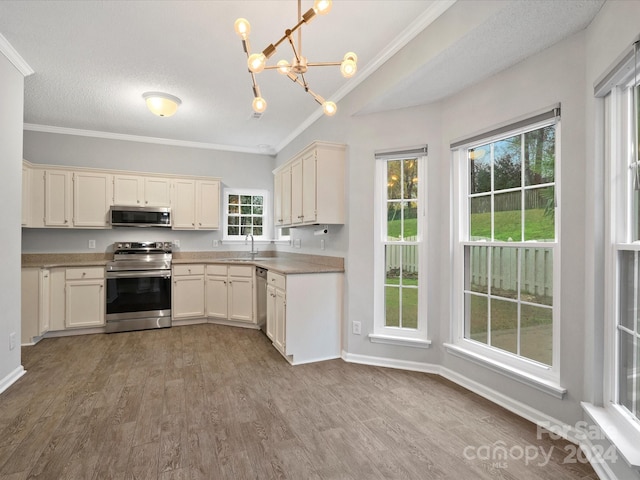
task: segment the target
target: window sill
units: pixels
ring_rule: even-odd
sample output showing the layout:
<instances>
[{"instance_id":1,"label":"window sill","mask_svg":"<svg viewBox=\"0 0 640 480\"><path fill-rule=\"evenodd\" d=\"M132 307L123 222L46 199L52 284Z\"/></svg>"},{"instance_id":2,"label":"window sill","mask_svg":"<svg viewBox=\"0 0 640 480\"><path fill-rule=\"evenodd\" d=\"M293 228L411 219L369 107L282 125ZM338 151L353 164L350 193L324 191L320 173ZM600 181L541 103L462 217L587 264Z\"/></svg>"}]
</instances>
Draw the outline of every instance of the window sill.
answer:
<instances>
[{"instance_id":1,"label":"window sill","mask_svg":"<svg viewBox=\"0 0 640 480\"><path fill-rule=\"evenodd\" d=\"M369 334L368 337L372 343L377 343L393 345L414 347L417 348L429 348L431 344L430 340L410 338L404 337L398 337L389 335L377 334Z\"/></svg>"},{"instance_id":2,"label":"window sill","mask_svg":"<svg viewBox=\"0 0 640 480\"><path fill-rule=\"evenodd\" d=\"M636 469L640 469L640 450L637 445L640 445L640 428L632 424L625 417L623 413L616 411L615 407L606 408L602 407L597 407L589 403L583 402L581 404L582 408L615 447L629 465Z\"/></svg>"},{"instance_id":3,"label":"window sill","mask_svg":"<svg viewBox=\"0 0 640 480\"><path fill-rule=\"evenodd\" d=\"M541 378L513 367L504 363L489 359L484 356L477 354L457 345L444 343L444 346L447 352L458 357L465 359L524 384L562 400L568 391L560 385L552 381Z\"/></svg>"}]
</instances>

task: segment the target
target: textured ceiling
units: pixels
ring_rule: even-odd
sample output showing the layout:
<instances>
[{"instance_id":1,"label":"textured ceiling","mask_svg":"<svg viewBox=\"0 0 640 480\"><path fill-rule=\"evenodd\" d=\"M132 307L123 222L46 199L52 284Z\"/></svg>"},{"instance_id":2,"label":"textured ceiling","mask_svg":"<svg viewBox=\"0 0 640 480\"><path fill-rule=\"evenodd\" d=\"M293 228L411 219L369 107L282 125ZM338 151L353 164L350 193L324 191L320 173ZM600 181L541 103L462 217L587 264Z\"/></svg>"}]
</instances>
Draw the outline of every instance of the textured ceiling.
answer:
<instances>
[{"instance_id":1,"label":"textured ceiling","mask_svg":"<svg viewBox=\"0 0 640 480\"><path fill-rule=\"evenodd\" d=\"M25 79L25 123L36 130L57 127L192 142L211 148L268 153L279 150L302 127L319 116L319 107L304 90L272 71L258 75L259 85L270 106L260 120L251 118L252 89L240 41L232 30L236 17L246 17L252 24L251 43L254 51L261 50L294 24L298 13L296 1L47 1L1 0L0 5L0 32L36 73ZM588 25L604 0L530 0L526 1L505 1L498 13L408 75L364 108L360 114L427 103L439 99L513 64ZM312 61L338 61L349 49L358 53L358 75L349 81L342 78L337 67L311 69L307 76L311 89L328 99L339 98L379 66L378 58L418 31L449 6L452 1L406 0L335 0L332 12L303 27L303 53ZM180 97L183 103L175 116L168 118L155 117L147 111L141 96L145 91L163 91ZM290 49L283 44L274 58L291 59ZM302 0L302 11L312 7L312 0Z\"/></svg>"}]
</instances>

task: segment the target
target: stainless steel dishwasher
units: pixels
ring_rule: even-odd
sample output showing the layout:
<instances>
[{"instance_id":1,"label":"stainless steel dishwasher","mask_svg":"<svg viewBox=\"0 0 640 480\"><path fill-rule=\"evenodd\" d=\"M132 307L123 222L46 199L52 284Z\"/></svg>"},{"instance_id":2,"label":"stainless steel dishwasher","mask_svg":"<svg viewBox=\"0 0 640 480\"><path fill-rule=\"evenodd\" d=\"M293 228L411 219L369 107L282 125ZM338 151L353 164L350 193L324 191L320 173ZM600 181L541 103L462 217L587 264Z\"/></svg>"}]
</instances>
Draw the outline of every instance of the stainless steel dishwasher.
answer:
<instances>
[{"instance_id":1,"label":"stainless steel dishwasher","mask_svg":"<svg viewBox=\"0 0 640 480\"><path fill-rule=\"evenodd\" d=\"M257 321L261 330L266 333L267 302L267 294L266 290L267 284L267 269L256 267L257 296Z\"/></svg>"}]
</instances>

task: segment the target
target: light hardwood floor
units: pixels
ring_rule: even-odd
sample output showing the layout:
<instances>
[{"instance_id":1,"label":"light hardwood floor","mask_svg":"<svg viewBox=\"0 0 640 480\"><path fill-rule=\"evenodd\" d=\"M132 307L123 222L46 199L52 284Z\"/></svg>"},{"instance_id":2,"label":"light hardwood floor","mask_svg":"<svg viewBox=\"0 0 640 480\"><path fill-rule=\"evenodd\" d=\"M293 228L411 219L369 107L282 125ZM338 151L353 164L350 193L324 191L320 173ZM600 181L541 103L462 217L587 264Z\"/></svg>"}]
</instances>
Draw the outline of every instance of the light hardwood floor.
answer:
<instances>
[{"instance_id":1,"label":"light hardwood floor","mask_svg":"<svg viewBox=\"0 0 640 480\"><path fill-rule=\"evenodd\" d=\"M437 376L344 363L342 359L292 367L278 354L261 332L217 325L196 325L149 331L46 339L32 347L23 347L23 363L28 373L0 396L0 479L235 479L490 479L597 479L588 463L563 463L572 444L547 438L537 439L535 426L474 394ZM503 464L471 457L503 444L516 456L527 447L552 453L550 462L541 468L542 454L534 460L508 458Z\"/></svg>"}]
</instances>

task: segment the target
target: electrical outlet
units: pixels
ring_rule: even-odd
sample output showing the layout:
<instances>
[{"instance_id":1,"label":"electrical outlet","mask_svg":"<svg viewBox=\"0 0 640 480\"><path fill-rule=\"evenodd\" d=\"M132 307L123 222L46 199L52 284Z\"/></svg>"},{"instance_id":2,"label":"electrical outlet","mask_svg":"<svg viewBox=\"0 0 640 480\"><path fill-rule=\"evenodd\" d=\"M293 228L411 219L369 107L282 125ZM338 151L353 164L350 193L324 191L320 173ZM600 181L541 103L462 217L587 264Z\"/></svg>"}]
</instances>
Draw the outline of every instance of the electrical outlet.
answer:
<instances>
[{"instance_id":1,"label":"electrical outlet","mask_svg":"<svg viewBox=\"0 0 640 480\"><path fill-rule=\"evenodd\" d=\"M321 250L325 250L325 241L326 240L322 239L321 238L320 245Z\"/></svg>"},{"instance_id":2,"label":"electrical outlet","mask_svg":"<svg viewBox=\"0 0 640 480\"><path fill-rule=\"evenodd\" d=\"M213 241L213 247L219 247L219 240L215 239Z\"/></svg>"},{"instance_id":3,"label":"electrical outlet","mask_svg":"<svg viewBox=\"0 0 640 480\"><path fill-rule=\"evenodd\" d=\"M299 239L294 239L294 248L301 248L301 239L297 238Z\"/></svg>"},{"instance_id":4,"label":"electrical outlet","mask_svg":"<svg viewBox=\"0 0 640 480\"><path fill-rule=\"evenodd\" d=\"M88 248L91 249L95 249L96 247L96 241L94 240L89 240L88 243Z\"/></svg>"},{"instance_id":5,"label":"electrical outlet","mask_svg":"<svg viewBox=\"0 0 640 480\"><path fill-rule=\"evenodd\" d=\"M172 241L174 246L179 248L180 246L180 240L176 239Z\"/></svg>"},{"instance_id":6,"label":"electrical outlet","mask_svg":"<svg viewBox=\"0 0 640 480\"><path fill-rule=\"evenodd\" d=\"M361 333L361 322L359 321L353 321L352 324L352 330L353 334L358 335L362 334Z\"/></svg>"},{"instance_id":7,"label":"electrical outlet","mask_svg":"<svg viewBox=\"0 0 640 480\"><path fill-rule=\"evenodd\" d=\"M16 345L16 333L14 332L15 333L10 333L9 338L9 349L11 350L15 349Z\"/></svg>"}]
</instances>

